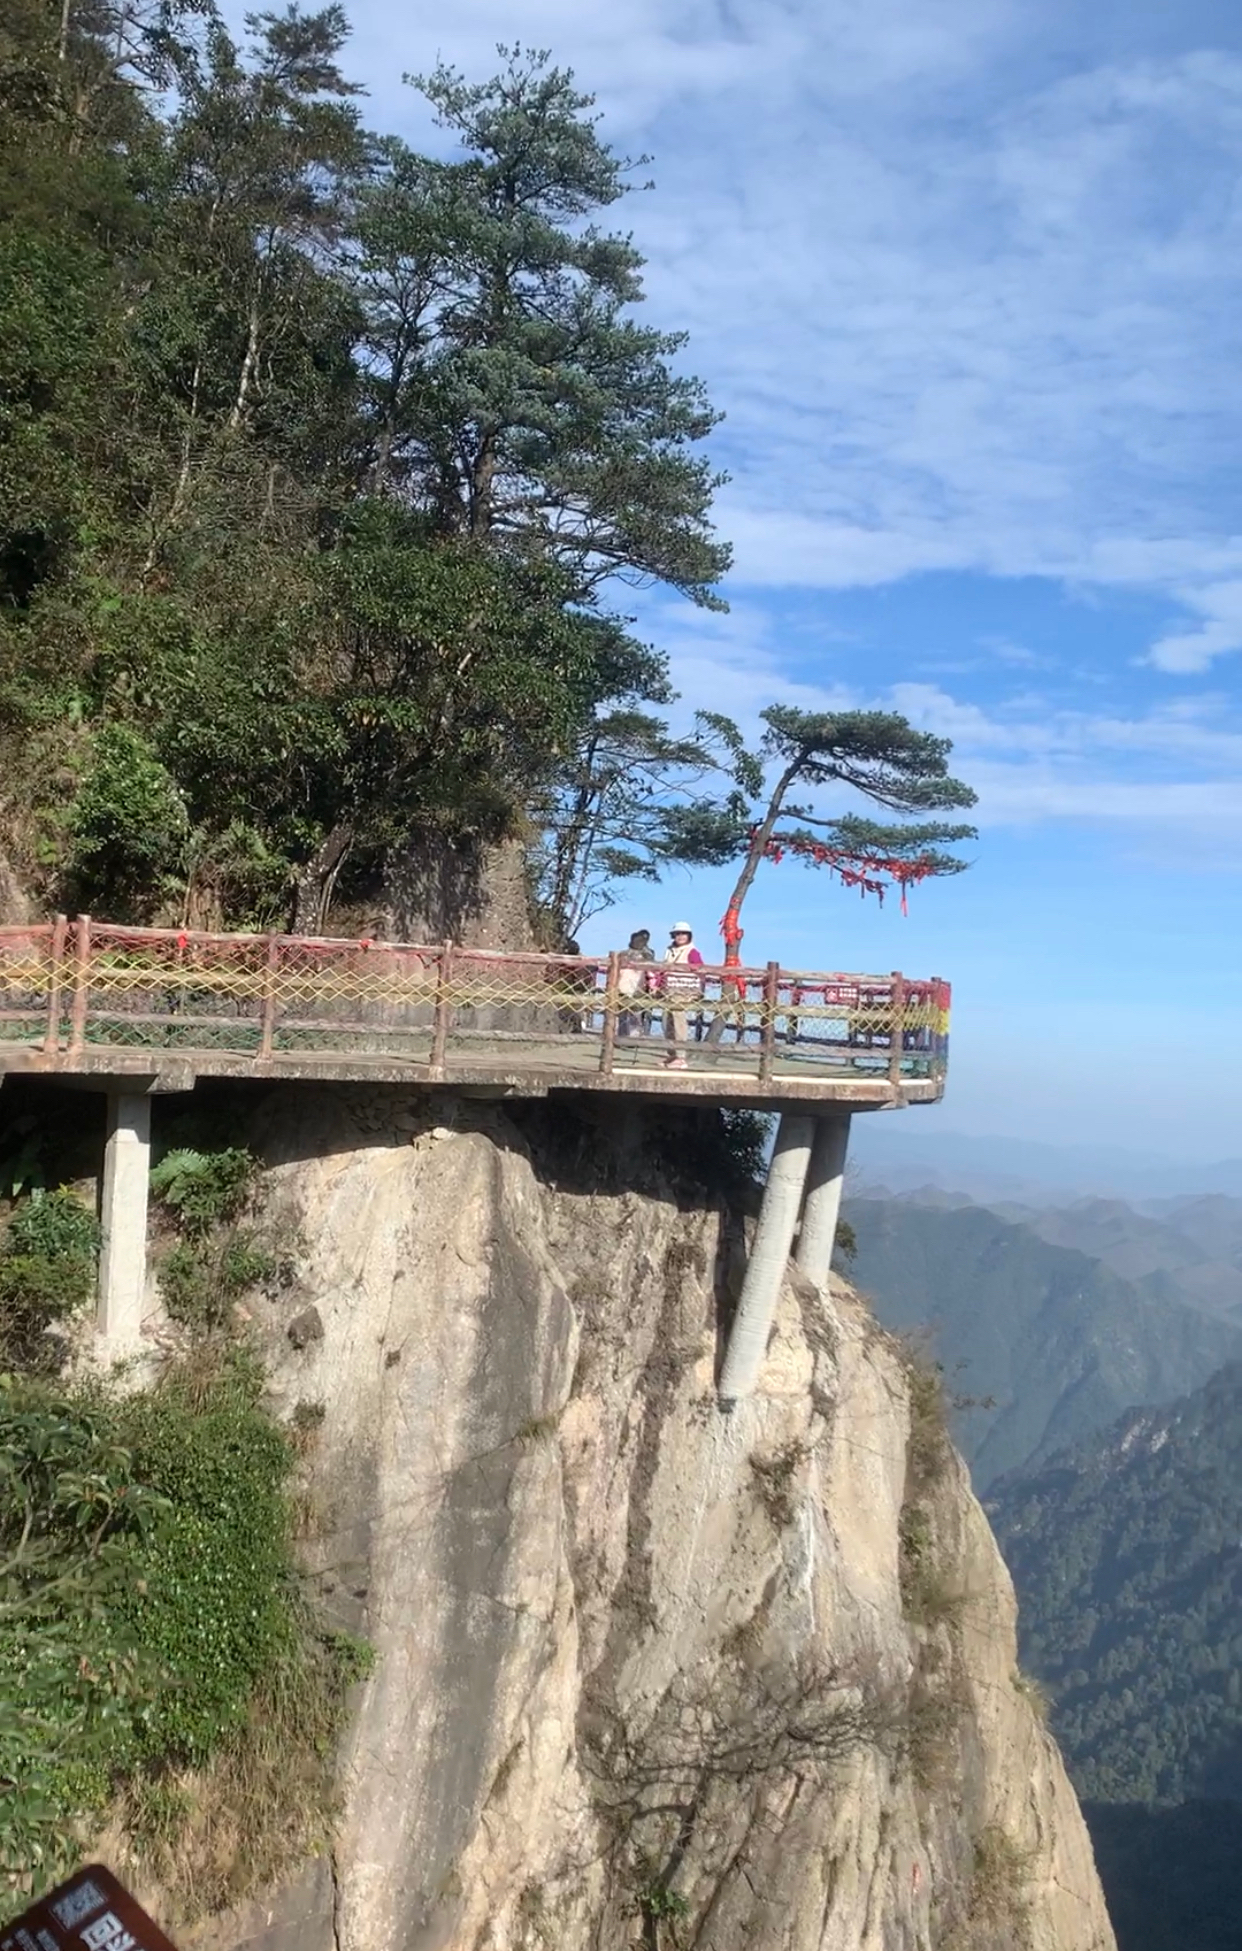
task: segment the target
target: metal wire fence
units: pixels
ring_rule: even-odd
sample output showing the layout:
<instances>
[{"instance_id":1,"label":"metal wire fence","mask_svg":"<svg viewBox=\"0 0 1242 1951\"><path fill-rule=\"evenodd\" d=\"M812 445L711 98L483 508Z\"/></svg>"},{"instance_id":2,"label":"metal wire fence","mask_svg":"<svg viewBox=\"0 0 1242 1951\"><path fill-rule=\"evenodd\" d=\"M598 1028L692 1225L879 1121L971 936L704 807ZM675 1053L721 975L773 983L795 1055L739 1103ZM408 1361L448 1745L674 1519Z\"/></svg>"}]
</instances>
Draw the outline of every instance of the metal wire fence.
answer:
<instances>
[{"instance_id":1,"label":"metal wire fence","mask_svg":"<svg viewBox=\"0 0 1242 1951\"><path fill-rule=\"evenodd\" d=\"M125 928L84 918L0 929L0 1043L35 1045L66 1069L89 1048L232 1053L260 1068L278 1057L390 1057L423 1065L432 1076L498 1063L519 1070L615 1070L660 1066L776 1077L834 1072L901 1079L943 1077L948 1061L949 985L938 978L791 972L771 963L760 969L632 964L621 954L603 958L524 954L374 941Z\"/></svg>"}]
</instances>

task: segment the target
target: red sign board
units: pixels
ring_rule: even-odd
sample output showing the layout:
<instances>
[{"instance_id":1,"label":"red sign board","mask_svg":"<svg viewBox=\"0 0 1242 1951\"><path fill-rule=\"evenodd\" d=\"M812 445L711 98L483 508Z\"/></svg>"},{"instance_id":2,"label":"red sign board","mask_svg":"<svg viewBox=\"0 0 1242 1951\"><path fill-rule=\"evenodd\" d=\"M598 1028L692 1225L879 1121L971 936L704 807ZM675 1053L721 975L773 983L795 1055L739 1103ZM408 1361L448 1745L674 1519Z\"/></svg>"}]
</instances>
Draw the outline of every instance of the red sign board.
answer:
<instances>
[{"instance_id":1,"label":"red sign board","mask_svg":"<svg viewBox=\"0 0 1242 1951\"><path fill-rule=\"evenodd\" d=\"M110 1871L94 1864L78 1872L0 1930L0 1951L175 1951L175 1947Z\"/></svg>"}]
</instances>

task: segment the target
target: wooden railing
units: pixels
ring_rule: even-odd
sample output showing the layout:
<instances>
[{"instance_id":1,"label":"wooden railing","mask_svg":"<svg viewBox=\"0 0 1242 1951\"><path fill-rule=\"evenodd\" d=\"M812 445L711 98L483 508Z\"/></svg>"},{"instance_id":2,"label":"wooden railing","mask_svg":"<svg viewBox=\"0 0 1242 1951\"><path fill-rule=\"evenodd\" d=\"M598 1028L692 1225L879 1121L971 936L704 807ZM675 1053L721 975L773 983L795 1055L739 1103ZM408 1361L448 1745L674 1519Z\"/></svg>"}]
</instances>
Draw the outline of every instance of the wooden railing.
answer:
<instances>
[{"instance_id":1,"label":"wooden railing","mask_svg":"<svg viewBox=\"0 0 1242 1951\"><path fill-rule=\"evenodd\" d=\"M669 1052L665 1012L674 1012L689 1068L743 1070L760 1078L840 1072L899 1080L943 1077L948 1055L949 984L937 978L788 971L771 962L763 969L701 968L676 995L663 964L632 965L619 954L598 958L491 952L454 946L266 935L226 935L119 927L82 918L0 930L0 1044L33 1046L68 1070L89 1051L113 1049L230 1053L260 1069L282 1057L394 1057L443 1076L446 1065L502 1052L515 1068L613 1070L658 1062Z\"/></svg>"}]
</instances>

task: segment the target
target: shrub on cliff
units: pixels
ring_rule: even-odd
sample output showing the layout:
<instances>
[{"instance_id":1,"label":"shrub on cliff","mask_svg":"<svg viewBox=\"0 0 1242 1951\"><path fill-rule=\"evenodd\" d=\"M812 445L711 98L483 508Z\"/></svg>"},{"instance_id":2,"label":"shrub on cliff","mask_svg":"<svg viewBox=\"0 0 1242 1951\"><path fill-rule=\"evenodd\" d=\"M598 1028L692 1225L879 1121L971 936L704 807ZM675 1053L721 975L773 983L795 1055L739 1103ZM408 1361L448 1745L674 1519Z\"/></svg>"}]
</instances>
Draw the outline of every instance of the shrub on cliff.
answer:
<instances>
[{"instance_id":1,"label":"shrub on cliff","mask_svg":"<svg viewBox=\"0 0 1242 1951\"><path fill-rule=\"evenodd\" d=\"M151 1788L174 1771L222 1766L244 1776L275 1745L302 1798L292 1840L296 1851L311 1845L330 1795L331 1749L346 1686L359 1668L358 1650L315 1625L302 1599L294 1562L288 1481L294 1451L261 1408L259 1371L235 1351L197 1382L174 1373L158 1388L119 1400L11 1377L0 1382L0 1781L0 1870L42 1887L81 1855L82 1840L120 1792L137 1815L160 1806ZM270 1834L247 1844L271 1871ZM274 1795L270 1819L285 1836L290 1818Z\"/></svg>"}]
</instances>

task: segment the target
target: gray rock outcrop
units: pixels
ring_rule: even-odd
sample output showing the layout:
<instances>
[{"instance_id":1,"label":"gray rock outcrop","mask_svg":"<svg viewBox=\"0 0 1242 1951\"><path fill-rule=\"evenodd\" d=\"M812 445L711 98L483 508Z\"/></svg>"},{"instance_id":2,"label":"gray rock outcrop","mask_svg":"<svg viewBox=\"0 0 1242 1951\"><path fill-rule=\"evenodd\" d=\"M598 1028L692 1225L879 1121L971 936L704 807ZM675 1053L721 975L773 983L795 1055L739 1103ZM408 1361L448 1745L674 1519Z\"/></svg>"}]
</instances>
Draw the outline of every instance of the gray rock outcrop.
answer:
<instances>
[{"instance_id":1,"label":"gray rock outcrop","mask_svg":"<svg viewBox=\"0 0 1242 1951\"><path fill-rule=\"evenodd\" d=\"M713 1382L743 1246L740 1221L676 1174L690 1132L629 1123L625 1149L566 1109L429 1106L426 1097L275 1092L260 1119L271 1206L305 1243L298 1289L258 1309L279 1406L324 1405L310 1488L320 1515L313 1565L328 1604L377 1649L343 1761L342 1816L333 1859L199 1937L204 1945L348 1951L607 1951L629 1945L723 1951L1112 1951L1113 1941L1083 1822L1056 1749L1017 1673L1013 1590L960 1462L927 1424L905 1355L843 1283L824 1295L790 1272L758 1396L722 1417ZM314 1308L322 1334L289 1333Z\"/></svg>"}]
</instances>

